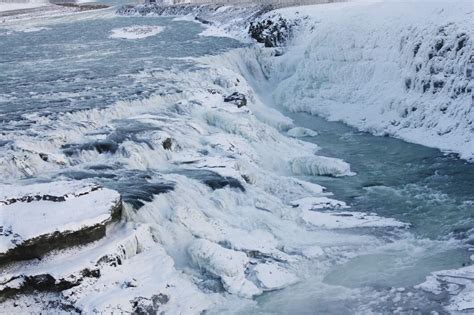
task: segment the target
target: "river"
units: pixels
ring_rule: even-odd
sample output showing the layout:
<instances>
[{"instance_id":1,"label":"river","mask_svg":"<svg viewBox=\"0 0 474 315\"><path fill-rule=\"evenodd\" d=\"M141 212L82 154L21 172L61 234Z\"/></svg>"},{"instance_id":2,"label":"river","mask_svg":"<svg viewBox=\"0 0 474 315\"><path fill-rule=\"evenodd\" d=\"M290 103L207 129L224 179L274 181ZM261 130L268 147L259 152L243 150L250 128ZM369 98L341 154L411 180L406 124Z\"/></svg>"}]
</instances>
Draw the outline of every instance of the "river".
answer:
<instances>
[{"instance_id":1,"label":"river","mask_svg":"<svg viewBox=\"0 0 474 315\"><path fill-rule=\"evenodd\" d=\"M300 314L331 313L335 314L363 312L369 310L386 313L398 307L424 312L433 311L443 312L438 300L412 287L423 281L433 271L458 268L470 263L468 247L474 243L474 170L473 165L450 154L443 154L437 150L387 137L377 137L354 129L338 122L329 122L317 116L287 112L277 106L286 116L293 119L295 125L315 130L319 135L302 139L322 147L318 154L345 159L357 175L346 177L303 176L298 178L321 185L334 194L333 198L346 202L352 211L371 212L410 224L407 230L360 229L337 233L373 238L359 254L297 264L299 275L305 277L300 283L279 291L265 293L243 309L242 313L265 313ZM245 45L236 40L222 37L198 36L205 28L194 22L168 18L120 17L110 16L106 18L80 19L48 24L42 28L25 31L0 30L0 118L1 124L0 157L7 159L12 151L19 150L13 143L30 143L51 138L51 125L70 114L112 108L117 102L129 102L130 106L155 95L170 95L180 93L186 77L178 74L202 71L202 66L195 58L209 55L216 56ZM141 168L132 163L133 154L121 150L126 141L153 150L154 132L159 129L142 121L150 117L141 116L112 119L102 126L92 113L74 125L59 125L54 130L56 144L69 160L66 166L43 169L39 166L33 171L34 165L4 174L3 181L10 182L24 178L34 181L61 178L78 179L91 178L122 193L124 200L138 209L152 200L154 196L172 190L173 184L161 179L162 169L149 165ZM155 35L139 39L121 38L124 28L137 26L158 30ZM178 268L188 265L178 259L181 254L173 253ZM62 134L67 134L70 142L58 141ZM355 253L354 244L347 244L348 252ZM93 134L86 127L99 125ZM136 154L147 159L144 149ZM112 36L118 29L121 36ZM193 173L195 178L206 176ZM51 149L42 144L40 149ZM154 225L158 231L162 225Z\"/></svg>"}]
</instances>

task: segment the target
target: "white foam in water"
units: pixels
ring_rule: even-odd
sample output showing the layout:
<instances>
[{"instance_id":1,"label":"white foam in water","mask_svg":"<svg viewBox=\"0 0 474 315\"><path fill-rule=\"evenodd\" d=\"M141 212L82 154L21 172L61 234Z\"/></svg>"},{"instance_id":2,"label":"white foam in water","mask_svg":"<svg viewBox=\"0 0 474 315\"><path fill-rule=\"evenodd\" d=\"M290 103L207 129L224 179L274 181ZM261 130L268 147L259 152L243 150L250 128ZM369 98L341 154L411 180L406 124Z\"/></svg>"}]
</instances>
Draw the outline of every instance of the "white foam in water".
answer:
<instances>
[{"instance_id":1,"label":"white foam in water","mask_svg":"<svg viewBox=\"0 0 474 315\"><path fill-rule=\"evenodd\" d=\"M125 27L121 28L113 29L109 37L111 38L126 39L142 39L160 34L165 28L161 26L145 25L135 25L133 26Z\"/></svg>"}]
</instances>

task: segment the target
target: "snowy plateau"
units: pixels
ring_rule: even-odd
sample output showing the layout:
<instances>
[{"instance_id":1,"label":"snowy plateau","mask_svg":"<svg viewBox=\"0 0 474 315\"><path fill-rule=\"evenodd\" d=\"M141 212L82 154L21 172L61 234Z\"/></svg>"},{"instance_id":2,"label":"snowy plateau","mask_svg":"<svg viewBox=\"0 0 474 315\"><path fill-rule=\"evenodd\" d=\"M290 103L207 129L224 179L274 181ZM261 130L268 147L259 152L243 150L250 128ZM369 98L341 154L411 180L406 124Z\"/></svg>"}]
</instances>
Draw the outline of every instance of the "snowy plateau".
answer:
<instances>
[{"instance_id":1,"label":"snowy plateau","mask_svg":"<svg viewBox=\"0 0 474 315\"><path fill-rule=\"evenodd\" d=\"M0 40L26 35L44 50L61 42L68 52L54 59L50 53L33 66L30 60L5 61L0 84L0 313L282 314L474 314L474 236L472 176L462 186L466 197L455 205L463 214L448 232L435 236L418 233L422 221L404 209L398 217L374 207L358 208L365 198L350 188L365 174L342 157L331 155L329 140L320 145L326 131L301 125L289 114L306 113L355 127L339 137L349 138L358 133L398 139L442 150L435 163L444 163L443 157L454 159L473 174L474 146L473 72L474 4L469 0L436 1L420 0L359 0L324 4L278 8L259 5L187 4L167 6L155 4L127 4L121 7L80 12L55 13L54 19L41 11L28 13L19 20L8 16L0 27ZM68 104L66 109L36 106L14 111L21 96L21 68L56 68L59 75L40 77L49 83L26 97L39 103L44 100ZM416 202L426 197L428 206L444 207L449 186L443 193L433 192L427 183L412 196L403 189L393 194L410 208L421 211ZM103 73L119 62L118 68L135 67L131 73L111 74L102 86L93 71L81 75L87 63L68 69L70 55L93 65L104 64ZM365 194L391 190L380 181L363 182ZM435 214L421 219L451 222L453 217ZM48 85L66 86L64 91L49 93ZM427 174L433 181L442 181L442 173ZM91 99L102 105L77 107ZM124 96L119 90L132 91L141 97ZM119 54L130 49L138 58ZM380 203L391 203L395 197L382 198ZM20 70L7 72L16 61ZM62 32L78 36L64 40ZM88 25L98 28L86 35ZM210 46L201 54L199 46ZM383 169L374 171L382 179ZM67 88L77 83L82 89ZM182 41L174 48L171 41Z\"/></svg>"}]
</instances>

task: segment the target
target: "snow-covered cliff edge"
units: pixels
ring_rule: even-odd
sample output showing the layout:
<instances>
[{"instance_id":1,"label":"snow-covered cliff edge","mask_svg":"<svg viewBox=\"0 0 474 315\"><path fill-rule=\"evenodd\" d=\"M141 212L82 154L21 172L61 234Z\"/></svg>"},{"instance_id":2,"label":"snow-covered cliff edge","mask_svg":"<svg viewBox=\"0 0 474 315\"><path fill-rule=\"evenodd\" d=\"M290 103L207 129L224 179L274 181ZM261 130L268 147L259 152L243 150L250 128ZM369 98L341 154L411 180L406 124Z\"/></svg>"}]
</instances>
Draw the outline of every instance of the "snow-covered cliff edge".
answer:
<instances>
[{"instance_id":1,"label":"snow-covered cliff edge","mask_svg":"<svg viewBox=\"0 0 474 315\"><path fill-rule=\"evenodd\" d=\"M252 38L268 47L285 45L291 41L284 56L266 62L274 65L268 73L271 83L267 86L274 90L272 96L276 104L293 111L304 111L334 120L339 120L373 134L389 136L459 154L463 158L470 160L474 158L474 145L473 78L474 59L472 39L474 30L472 22L474 5L470 1L458 0L447 3L442 1L408 1L356 1L299 7L292 7L275 10L270 6L250 6L234 7L218 5L142 6L121 9L118 13L148 15L190 15L214 28L219 28L231 36L246 39Z\"/></svg>"},{"instance_id":2,"label":"snow-covered cliff edge","mask_svg":"<svg viewBox=\"0 0 474 315\"><path fill-rule=\"evenodd\" d=\"M470 1L387 1L353 2L301 8L286 8L275 12L288 21L308 15L305 31L301 31L286 55L278 60L271 75L275 84L273 98L276 103L294 111L304 111L323 116L331 120L341 120L360 129L379 135L388 135L446 151L459 153L462 158L474 159L473 73L474 58L472 38L474 33L474 4Z\"/></svg>"}]
</instances>

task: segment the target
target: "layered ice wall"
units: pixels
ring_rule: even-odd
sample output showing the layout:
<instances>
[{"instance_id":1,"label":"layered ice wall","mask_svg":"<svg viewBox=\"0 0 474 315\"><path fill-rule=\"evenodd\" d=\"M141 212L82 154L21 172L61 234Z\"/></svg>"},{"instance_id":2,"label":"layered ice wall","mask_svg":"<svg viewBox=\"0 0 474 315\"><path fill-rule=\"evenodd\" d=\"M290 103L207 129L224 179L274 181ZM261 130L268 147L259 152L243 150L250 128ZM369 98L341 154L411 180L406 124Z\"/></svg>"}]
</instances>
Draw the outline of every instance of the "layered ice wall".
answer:
<instances>
[{"instance_id":1,"label":"layered ice wall","mask_svg":"<svg viewBox=\"0 0 474 315\"><path fill-rule=\"evenodd\" d=\"M474 60L472 38L474 34L474 6L472 1L457 0L453 1L363 1L316 6L288 8L276 11L284 18L290 20L304 20L306 25L288 52L274 68L273 76L277 84L273 96L276 102L294 111L304 111L323 116L332 120L341 120L360 129L380 135L391 135L408 141L459 153L465 159L474 159L474 117L472 87L472 74Z\"/></svg>"}]
</instances>

